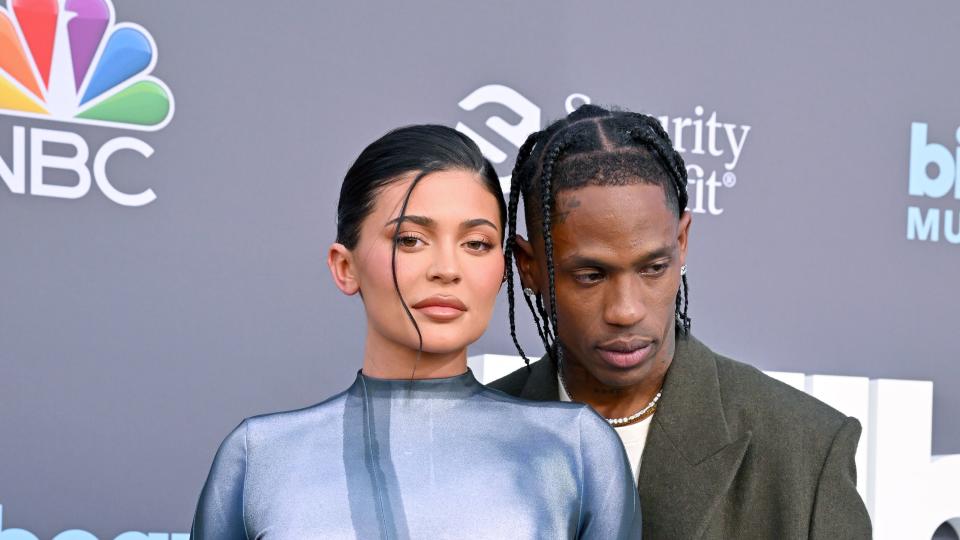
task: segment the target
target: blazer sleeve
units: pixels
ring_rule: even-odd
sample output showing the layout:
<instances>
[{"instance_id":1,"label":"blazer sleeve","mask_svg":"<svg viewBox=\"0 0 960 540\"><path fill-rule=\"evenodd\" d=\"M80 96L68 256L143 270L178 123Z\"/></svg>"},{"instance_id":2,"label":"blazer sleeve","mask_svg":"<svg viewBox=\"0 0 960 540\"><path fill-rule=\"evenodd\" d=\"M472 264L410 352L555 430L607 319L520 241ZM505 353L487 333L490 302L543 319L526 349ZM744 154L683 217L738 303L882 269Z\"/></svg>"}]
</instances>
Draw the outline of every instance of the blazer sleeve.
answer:
<instances>
[{"instance_id":1,"label":"blazer sleeve","mask_svg":"<svg viewBox=\"0 0 960 540\"><path fill-rule=\"evenodd\" d=\"M581 507L577 538L583 540L639 540L641 536L641 515L637 490L626 454L618 435L604 420L591 409L585 406L580 415L580 437L582 474Z\"/></svg>"},{"instance_id":2,"label":"blazer sleeve","mask_svg":"<svg viewBox=\"0 0 960 540\"><path fill-rule=\"evenodd\" d=\"M246 449L247 421L245 420L225 438L217 453L199 499L190 535L191 540L222 539L222 540L247 539L243 511L243 500L244 480L246 472Z\"/></svg>"},{"instance_id":3,"label":"blazer sleeve","mask_svg":"<svg viewBox=\"0 0 960 540\"><path fill-rule=\"evenodd\" d=\"M861 425L855 418L849 417L842 425L835 435L820 474L811 518L810 539L872 539L872 525L863 501L857 490L857 476L855 456L861 432Z\"/></svg>"}]
</instances>

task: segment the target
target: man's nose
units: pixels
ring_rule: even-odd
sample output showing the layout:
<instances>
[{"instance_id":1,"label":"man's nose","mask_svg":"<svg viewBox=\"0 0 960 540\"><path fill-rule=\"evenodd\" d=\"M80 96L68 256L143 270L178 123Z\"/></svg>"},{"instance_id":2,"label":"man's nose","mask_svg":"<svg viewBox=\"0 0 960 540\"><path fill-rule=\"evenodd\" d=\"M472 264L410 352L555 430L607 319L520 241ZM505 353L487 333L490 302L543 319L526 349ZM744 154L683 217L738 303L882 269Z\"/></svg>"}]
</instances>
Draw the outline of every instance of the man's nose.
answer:
<instances>
[{"instance_id":1,"label":"man's nose","mask_svg":"<svg viewBox=\"0 0 960 540\"><path fill-rule=\"evenodd\" d=\"M616 326L629 327L641 321L645 316L647 311L643 294L643 287L639 279L624 276L611 281L611 286L605 296L605 303L603 315L605 323Z\"/></svg>"}]
</instances>

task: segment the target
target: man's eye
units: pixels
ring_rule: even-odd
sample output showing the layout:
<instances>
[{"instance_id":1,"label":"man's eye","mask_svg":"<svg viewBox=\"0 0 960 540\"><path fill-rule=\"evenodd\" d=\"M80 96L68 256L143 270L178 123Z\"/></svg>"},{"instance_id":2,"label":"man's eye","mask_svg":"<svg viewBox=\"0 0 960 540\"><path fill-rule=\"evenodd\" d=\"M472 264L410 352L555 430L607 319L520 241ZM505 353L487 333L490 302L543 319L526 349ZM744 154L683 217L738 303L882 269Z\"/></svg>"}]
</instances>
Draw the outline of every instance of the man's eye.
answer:
<instances>
[{"instance_id":1,"label":"man's eye","mask_svg":"<svg viewBox=\"0 0 960 540\"><path fill-rule=\"evenodd\" d=\"M575 279L579 282L585 284L590 284L598 282L602 280L604 276L601 272L592 271L594 272L584 272L575 274Z\"/></svg>"},{"instance_id":2,"label":"man's eye","mask_svg":"<svg viewBox=\"0 0 960 540\"><path fill-rule=\"evenodd\" d=\"M654 264L647 267L642 271L642 275L653 276L658 276L663 274L667 270L668 266L666 263L657 263L659 264Z\"/></svg>"}]
</instances>

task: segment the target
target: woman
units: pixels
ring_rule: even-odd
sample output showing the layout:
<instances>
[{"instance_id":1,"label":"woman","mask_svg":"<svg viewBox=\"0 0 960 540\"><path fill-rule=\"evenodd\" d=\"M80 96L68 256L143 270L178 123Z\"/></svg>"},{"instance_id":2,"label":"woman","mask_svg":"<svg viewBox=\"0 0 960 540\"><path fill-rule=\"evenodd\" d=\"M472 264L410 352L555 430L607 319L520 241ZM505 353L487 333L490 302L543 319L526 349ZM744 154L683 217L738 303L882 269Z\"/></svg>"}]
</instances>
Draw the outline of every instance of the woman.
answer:
<instances>
[{"instance_id":1,"label":"woman","mask_svg":"<svg viewBox=\"0 0 960 540\"><path fill-rule=\"evenodd\" d=\"M336 286L347 295L360 294L366 313L367 327L363 366L351 388L313 407L246 419L221 445L201 495L193 526L192 538L361 538L542 538L639 539L639 508L626 457L614 431L586 406L568 403L534 404L481 386L467 368L466 346L478 339L488 324L504 274L503 241L505 206L496 174L471 140L454 130L440 126L413 126L392 131L366 148L345 176L339 200L337 242L329 248L328 263Z\"/></svg>"}]
</instances>

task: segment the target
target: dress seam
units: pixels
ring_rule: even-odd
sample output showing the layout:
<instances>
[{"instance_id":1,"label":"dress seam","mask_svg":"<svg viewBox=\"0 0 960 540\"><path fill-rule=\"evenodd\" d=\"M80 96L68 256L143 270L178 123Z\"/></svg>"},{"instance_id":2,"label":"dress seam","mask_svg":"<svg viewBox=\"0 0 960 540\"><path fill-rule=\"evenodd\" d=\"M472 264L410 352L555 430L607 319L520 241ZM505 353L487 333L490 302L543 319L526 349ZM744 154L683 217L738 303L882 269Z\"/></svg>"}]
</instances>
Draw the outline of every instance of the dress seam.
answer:
<instances>
[{"instance_id":1,"label":"dress seam","mask_svg":"<svg viewBox=\"0 0 960 540\"><path fill-rule=\"evenodd\" d=\"M366 424L366 438L365 445L367 454L373 467L376 462L376 457L373 451L374 438L373 429L373 420L370 416L369 405L369 398L366 386L366 382L362 377L361 379L363 394L363 404L364 420ZM387 535L386 510L383 500L383 495L382 488L375 472L373 473L374 487L376 491L380 525L382 537Z\"/></svg>"}]
</instances>

